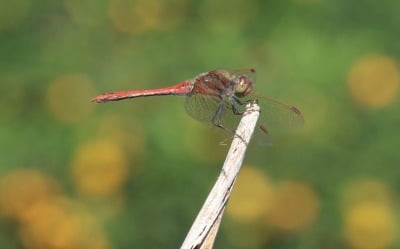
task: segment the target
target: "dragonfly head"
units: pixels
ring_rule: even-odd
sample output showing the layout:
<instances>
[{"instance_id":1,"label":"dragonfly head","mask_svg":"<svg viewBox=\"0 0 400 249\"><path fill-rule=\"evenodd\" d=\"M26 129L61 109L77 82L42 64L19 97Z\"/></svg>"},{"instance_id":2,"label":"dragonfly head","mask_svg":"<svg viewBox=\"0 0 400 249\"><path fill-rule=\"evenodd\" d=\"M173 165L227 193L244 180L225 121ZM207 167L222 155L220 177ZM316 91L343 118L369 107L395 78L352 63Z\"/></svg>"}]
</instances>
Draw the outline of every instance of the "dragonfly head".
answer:
<instances>
[{"instance_id":1,"label":"dragonfly head","mask_svg":"<svg viewBox=\"0 0 400 249\"><path fill-rule=\"evenodd\" d=\"M233 79L234 83L234 94L238 97L243 97L249 94L253 89L253 79L245 75L239 75L239 76Z\"/></svg>"}]
</instances>

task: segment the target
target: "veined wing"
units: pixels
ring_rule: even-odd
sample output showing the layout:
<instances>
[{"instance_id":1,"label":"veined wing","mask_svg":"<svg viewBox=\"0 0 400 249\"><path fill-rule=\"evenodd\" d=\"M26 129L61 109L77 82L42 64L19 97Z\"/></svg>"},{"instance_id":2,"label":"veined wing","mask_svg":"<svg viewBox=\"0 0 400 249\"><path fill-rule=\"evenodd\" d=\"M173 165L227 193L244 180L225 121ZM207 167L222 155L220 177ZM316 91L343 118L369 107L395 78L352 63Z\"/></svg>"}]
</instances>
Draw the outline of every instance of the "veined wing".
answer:
<instances>
[{"instance_id":1,"label":"veined wing","mask_svg":"<svg viewBox=\"0 0 400 249\"><path fill-rule=\"evenodd\" d=\"M211 122L217 110L219 104L221 100L219 97L210 95L196 94L194 94L187 97L186 96L185 103L185 109L188 114L193 118L199 121L204 122Z\"/></svg>"},{"instance_id":2,"label":"veined wing","mask_svg":"<svg viewBox=\"0 0 400 249\"><path fill-rule=\"evenodd\" d=\"M294 128L298 128L304 126L304 119L302 114L300 110L294 106L266 96L255 95L250 96L258 100L261 107L261 122L265 125L267 129Z\"/></svg>"},{"instance_id":3,"label":"veined wing","mask_svg":"<svg viewBox=\"0 0 400 249\"><path fill-rule=\"evenodd\" d=\"M216 96L199 94L193 94L195 95L188 96L185 101L185 108L187 113L193 118L199 121L204 122L209 122L210 124L214 124L214 122L218 122L229 131L233 131L235 130L241 115L234 115L232 109L231 105L226 97L222 99ZM218 109L220 104L224 105L223 106L221 112L219 114Z\"/></svg>"}]
</instances>

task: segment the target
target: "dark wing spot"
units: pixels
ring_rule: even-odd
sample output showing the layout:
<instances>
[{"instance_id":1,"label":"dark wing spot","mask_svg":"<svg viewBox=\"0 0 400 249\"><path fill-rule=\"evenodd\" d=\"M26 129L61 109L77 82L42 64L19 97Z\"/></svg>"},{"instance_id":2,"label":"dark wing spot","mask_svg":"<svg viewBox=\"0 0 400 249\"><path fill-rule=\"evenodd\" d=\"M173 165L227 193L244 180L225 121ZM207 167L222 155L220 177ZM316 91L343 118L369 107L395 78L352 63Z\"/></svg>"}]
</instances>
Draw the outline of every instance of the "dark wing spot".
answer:
<instances>
[{"instance_id":1,"label":"dark wing spot","mask_svg":"<svg viewBox=\"0 0 400 249\"><path fill-rule=\"evenodd\" d=\"M259 125L259 127L267 136L269 133L268 129L264 126L263 125Z\"/></svg>"},{"instance_id":2,"label":"dark wing spot","mask_svg":"<svg viewBox=\"0 0 400 249\"><path fill-rule=\"evenodd\" d=\"M299 115L301 115L301 111L295 107L293 106L289 108L296 114Z\"/></svg>"}]
</instances>

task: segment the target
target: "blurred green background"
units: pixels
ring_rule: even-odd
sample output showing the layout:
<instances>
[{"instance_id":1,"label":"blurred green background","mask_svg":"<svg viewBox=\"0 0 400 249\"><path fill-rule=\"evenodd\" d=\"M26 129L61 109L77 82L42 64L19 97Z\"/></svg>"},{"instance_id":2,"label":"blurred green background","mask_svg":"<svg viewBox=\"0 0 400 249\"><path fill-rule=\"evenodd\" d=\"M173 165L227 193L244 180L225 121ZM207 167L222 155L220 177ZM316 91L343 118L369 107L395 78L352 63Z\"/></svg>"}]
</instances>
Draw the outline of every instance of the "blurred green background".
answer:
<instances>
[{"instance_id":1,"label":"blurred green background","mask_svg":"<svg viewBox=\"0 0 400 249\"><path fill-rule=\"evenodd\" d=\"M0 6L0 152L0 249L71 249L178 248L220 171L228 146L220 146L221 132L193 120L184 112L182 97L147 98L99 105L88 100L102 92L167 86L216 68L257 68L257 92L294 104L305 114L304 128L275 133L273 147L250 146L240 175L217 238L215 248L334 249L399 249L400 136L399 87L400 30L400 1L350 0L219 1L171 0L67 0L61 1L29 0L3 1Z\"/></svg>"}]
</instances>

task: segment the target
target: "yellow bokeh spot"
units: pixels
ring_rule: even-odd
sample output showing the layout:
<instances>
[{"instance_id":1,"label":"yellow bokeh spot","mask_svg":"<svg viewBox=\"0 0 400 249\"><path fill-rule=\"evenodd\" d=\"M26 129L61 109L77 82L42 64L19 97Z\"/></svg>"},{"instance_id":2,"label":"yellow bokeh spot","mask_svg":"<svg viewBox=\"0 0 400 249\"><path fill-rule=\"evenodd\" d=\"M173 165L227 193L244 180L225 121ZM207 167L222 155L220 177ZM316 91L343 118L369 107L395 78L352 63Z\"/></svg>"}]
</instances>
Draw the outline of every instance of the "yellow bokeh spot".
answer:
<instances>
[{"instance_id":1,"label":"yellow bokeh spot","mask_svg":"<svg viewBox=\"0 0 400 249\"><path fill-rule=\"evenodd\" d=\"M264 176L262 172L254 168L244 167L240 173L237 183L233 191L227 210L227 214L237 221L246 222L257 222L260 218L264 216L266 212L270 207L273 198L274 188L268 179Z\"/></svg>"},{"instance_id":2,"label":"yellow bokeh spot","mask_svg":"<svg viewBox=\"0 0 400 249\"><path fill-rule=\"evenodd\" d=\"M91 83L89 79L82 75L75 75L71 74L62 76L53 81L49 87L47 92L46 101L47 107L56 120L63 122L70 123L80 122L83 118L87 117L94 107L93 103L89 102L90 98L94 96L94 91Z\"/></svg>"},{"instance_id":3,"label":"yellow bokeh spot","mask_svg":"<svg viewBox=\"0 0 400 249\"><path fill-rule=\"evenodd\" d=\"M389 206L379 203L364 203L349 209L345 214L345 234L348 244L355 249L379 249L392 248L394 243L397 231L396 226L396 218L393 213L393 212Z\"/></svg>"},{"instance_id":4,"label":"yellow bokeh spot","mask_svg":"<svg viewBox=\"0 0 400 249\"><path fill-rule=\"evenodd\" d=\"M119 0L111 0L108 12L109 17L117 30L121 32L132 33L139 33L148 30L155 29L160 23L162 21L160 17L162 9L162 3L158 0L139 0L135 1Z\"/></svg>"},{"instance_id":5,"label":"yellow bokeh spot","mask_svg":"<svg viewBox=\"0 0 400 249\"><path fill-rule=\"evenodd\" d=\"M35 204L31 209L30 219L21 225L19 230L21 239L26 248L33 248L37 249L42 248L66 249L73 248L104 249L108 248L108 243L100 226L91 213L82 206L66 198L58 198L47 202L40 202Z\"/></svg>"},{"instance_id":6,"label":"yellow bokeh spot","mask_svg":"<svg viewBox=\"0 0 400 249\"><path fill-rule=\"evenodd\" d=\"M146 134L146 131L141 123L133 117L128 116L114 115L108 115L101 119L99 123L98 133L100 137L107 140L111 140L123 146L129 153L129 158L134 158L138 156L143 154L144 143ZM136 166L135 171L139 170Z\"/></svg>"},{"instance_id":7,"label":"yellow bokeh spot","mask_svg":"<svg viewBox=\"0 0 400 249\"><path fill-rule=\"evenodd\" d=\"M363 106L372 109L378 109L387 106L395 101L399 89L400 79L400 74L397 66L394 60L390 57L379 55L370 56L364 57L353 66L348 76L348 83L351 94L356 101Z\"/></svg>"},{"instance_id":8,"label":"yellow bokeh spot","mask_svg":"<svg viewBox=\"0 0 400 249\"><path fill-rule=\"evenodd\" d=\"M286 181L281 183L276 192L274 201L270 210L267 214L267 221L278 228L286 231L293 232L300 231L309 227L316 219L319 213L319 201L313 189L308 184L298 181Z\"/></svg>"},{"instance_id":9,"label":"yellow bokeh spot","mask_svg":"<svg viewBox=\"0 0 400 249\"><path fill-rule=\"evenodd\" d=\"M8 217L20 220L26 219L29 214L29 210L35 203L55 197L57 187L52 179L35 170L23 169L16 170L3 177L0 181L0 209L2 214Z\"/></svg>"},{"instance_id":10,"label":"yellow bokeh spot","mask_svg":"<svg viewBox=\"0 0 400 249\"><path fill-rule=\"evenodd\" d=\"M126 156L121 146L113 141L109 140L100 140L91 142L80 147L74 157L72 164L72 173L74 181L78 190L83 194L94 197L106 197L111 195L118 194L127 177L128 172Z\"/></svg>"},{"instance_id":11,"label":"yellow bokeh spot","mask_svg":"<svg viewBox=\"0 0 400 249\"><path fill-rule=\"evenodd\" d=\"M357 182L353 183L346 188L343 198L343 203L344 209L352 208L354 206L364 203L368 203L372 202L390 205L392 203L393 195L392 191L384 183L374 180L364 180Z\"/></svg>"}]
</instances>

